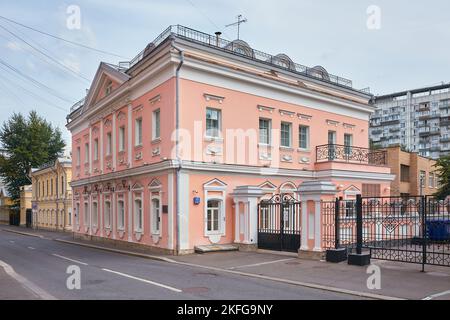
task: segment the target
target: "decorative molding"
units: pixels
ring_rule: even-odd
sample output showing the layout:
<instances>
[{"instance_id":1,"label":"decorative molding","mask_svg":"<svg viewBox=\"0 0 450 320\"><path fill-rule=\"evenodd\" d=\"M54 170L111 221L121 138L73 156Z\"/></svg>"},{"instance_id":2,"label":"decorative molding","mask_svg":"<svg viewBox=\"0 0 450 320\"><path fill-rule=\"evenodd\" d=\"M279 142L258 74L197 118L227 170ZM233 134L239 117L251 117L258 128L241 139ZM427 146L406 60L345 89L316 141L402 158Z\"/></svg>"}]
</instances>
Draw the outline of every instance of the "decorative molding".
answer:
<instances>
[{"instance_id":1,"label":"decorative molding","mask_svg":"<svg viewBox=\"0 0 450 320\"><path fill-rule=\"evenodd\" d=\"M337 125L341 122L337 121L328 119L326 121L327 125L339 126Z\"/></svg>"},{"instance_id":2,"label":"decorative molding","mask_svg":"<svg viewBox=\"0 0 450 320\"><path fill-rule=\"evenodd\" d=\"M218 146L208 146L206 152L207 155L222 155L223 149L222 151L222 147Z\"/></svg>"},{"instance_id":3,"label":"decorative molding","mask_svg":"<svg viewBox=\"0 0 450 320\"><path fill-rule=\"evenodd\" d=\"M286 155L282 155L281 157L281 161L284 162L292 162L293 157L291 156L293 155L284 154Z\"/></svg>"},{"instance_id":4,"label":"decorative molding","mask_svg":"<svg viewBox=\"0 0 450 320\"><path fill-rule=\"evenodd\" d=\"M285 110L281 110L280 108L279 112L281 116L287 115L288 116L293 117L296 113L291 111Z\"/></svg>"},{"instance_id":5,"label":"decorative molding","mask_svg":"<svg viewBox=\"0 0 450 320\"><path fill-rule=\"evenodd\" d=\"M219 102L221 104L222 104L224 99L226 98L224 97L223 97L215 95L205 93L204 95L203 95L206 101L211 101L211 100Z\"/></svg>"},{"instance_id":6,"label":"decorative molding","mask_svg":"<svg viewBox=\"0 0 450 320\"><path fill-rule=\"evenodd\" d=\"M265 152L260 152L259 155L259 159L262 160L272 160L272 156L271 153Z\"/></svg>"},{"instance_id":7,"label":"decorative molding","mask_svg":"<svg viewBox=\"0 0 450 320\"><path fill-rule=\"evenodd\" d=\"M353 129L357 126L352 124L347 123L343 123L343 127L349 129L353 130Z\"/></svg>"},{"instance_id":8,"label":"decorative molding","mask_svg":"<svg viewBox=\"0 0 450 320\"><path fill-rule=\"evenodd\" d=\"M160 147L155 147L157 148L153 148L152 151L152 156L156 156L160 155Z\"/></svg>"},{"instance_id":9,"label":"decorative molding","mask_svg":"<svg viewBox=\"0 0 450 320\"><path fill-rule=\"evenodd\" d=\"M119 113L117 115L117 119L118 121L122 121L125 120L126 116L126 115L123 111L119 111Z\"/></svg>"},{"instance_id":10,"label":"decorative molding","mask_svg":"<svg viewBox=\"0 0 450 320\"><path fill-rule=\"evenodd\" d=\"M133 112L137 113L143 110L143 105L141 105L143 104L139 105L133 108Z\"/></svg>"},{"instance_id":11,"label":"decorative molding","mask_svg":"<svg viewBox=\"0 0 450 320\"><path fill-rule=\"evenodd\" d=\"M267 111L272 114L275 109L276 108L261 105L257 105L257 109L261 112L263 111Z\"/></svg>"},{"instance_id":12,"label":"decorative molding","mask_svg":"<svg viewBox=\"0 0 450 320\"><path fill-rule=\"evenodd\" d=\"M298 118L301 120L311 121L312 117L311 115L301 114L302 113L297 113Z\"/></svg>"},{"instance_id":13,"label":"decorative molding","mask_svg":"<svg viewBox=\"0 0 450 320\"><path fill-rule=\"evenodd\" d=\"M135 156L135 160L141 160L143 159L143 155L142 151L140 151L136 153Z\"/></svg>"},{"instance_id":14,"label":"decorative molding","mask_svg":"<svg viewBox=\"0 0 450 320\"><path fill-rule=\"evenodd\" d=\"M300 163L309 164L310 162L310 158L308 157L300 157L299 162Z\"/></svg>"},{"instance_id":15,"label":"decorative molding","mask_svg":"<svg viewBox=\"0 0 450 320\"><path fill-rule=\"evenodd\" d=\"M110 128L112 125L112 121L109 119L105 119L104 121L104 125L106 128Z\"/></svg>"},{"instance_id":16,"label":"decorative molding","mask_svg":"<svg viewBox=\"0 0 450 320\"><path fill-rule=\"evenodd\" d=\"M156 103L161 101L161 97L158 93L158 95L150 99L149 98L149 102L152 106L153 105Z\"/></svg>"}]
</instances>

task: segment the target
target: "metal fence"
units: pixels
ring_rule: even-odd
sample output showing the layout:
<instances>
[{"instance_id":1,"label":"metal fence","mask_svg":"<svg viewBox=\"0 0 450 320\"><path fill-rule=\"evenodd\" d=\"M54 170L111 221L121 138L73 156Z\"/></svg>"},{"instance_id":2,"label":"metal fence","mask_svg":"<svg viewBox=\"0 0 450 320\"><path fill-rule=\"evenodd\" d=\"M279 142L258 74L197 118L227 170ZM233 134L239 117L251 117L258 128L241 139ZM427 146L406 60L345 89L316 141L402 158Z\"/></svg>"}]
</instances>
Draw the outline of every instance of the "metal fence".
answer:
<instances>
[{"instance_id":1,"label":"metal fence","mask_svg":"<svg viewBox=\"0 0 450 320\"><path fill-rule=\"evenodd\" d=\"M387 155L386 151L382 150L376 151L366 148L333 144L328 144L322 145L316 147L316 162L341 161L351 163L374 165L383 166L387 164Z\"/></svg>"},{"instance_id":2,"label":"metal fence","mask_svg":"<svg viewBox=\"0 0 450 320\"><path fill-rule=\"evenodd\" d=\"M397 261L427 265L450 266L450 202L438 200L432 197L419 196L399 197L359 197L353 201L346 201L337 199L332 202L322 202L323 225L322 223L323 247L329 249L347 248L348 253L355 252L360 254L363 250L370 251L371 258L384 260Z\"/></svg>"}]
</instances>

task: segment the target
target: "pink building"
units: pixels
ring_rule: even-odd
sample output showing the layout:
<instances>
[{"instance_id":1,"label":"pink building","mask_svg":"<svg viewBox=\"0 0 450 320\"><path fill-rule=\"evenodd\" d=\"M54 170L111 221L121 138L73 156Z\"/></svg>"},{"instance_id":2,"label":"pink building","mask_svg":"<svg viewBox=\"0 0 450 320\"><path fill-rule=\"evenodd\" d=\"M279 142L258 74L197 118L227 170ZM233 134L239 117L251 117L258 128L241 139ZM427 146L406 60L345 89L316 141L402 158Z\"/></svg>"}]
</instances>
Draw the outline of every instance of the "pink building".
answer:
<instances>
[{"instance_id":1,"label":"pink building","mask_svg":"<svg viewBox=\"0 0 450 320\"><path fill-rule=\"evenodd\" d=\"M117 66L101 63L86 98L72 108L67 125L72 134L74 231L76 236L95 240L110 241L171 253L191 253L197 247L220 244L236 244L242 249L256 249L264 229L271 229L270 223L280 218L275 211L268 213L257 204L278 194L289 195L294 205L284 213L284 228L290 227L302 251L322 251L320 201L340 197L351 200L356 194L384 196L390 194L389 185L393 178L385 164L385 153L368 151L368 119L373 109L368 103L371 96L367 92L353 89L351 81L329 74L321 67L309 68L296 64L285 54L272 56L253 49L242 40L228 41L180 26L172 26L165 31L131 62Z\"/></svg>"}]
</instances>

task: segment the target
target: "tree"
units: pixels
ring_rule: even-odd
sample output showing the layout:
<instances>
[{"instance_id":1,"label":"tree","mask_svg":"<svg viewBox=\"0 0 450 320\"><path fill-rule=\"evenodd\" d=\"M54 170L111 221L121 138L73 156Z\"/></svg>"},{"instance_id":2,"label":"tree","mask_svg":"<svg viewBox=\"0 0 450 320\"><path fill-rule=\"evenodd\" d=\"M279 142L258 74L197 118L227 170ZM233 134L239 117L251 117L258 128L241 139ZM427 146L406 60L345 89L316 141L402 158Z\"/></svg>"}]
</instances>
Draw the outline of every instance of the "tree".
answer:
<instances>
[{"instance_id":1,"label":"tree","mask_svg":"<svg viewBox=\"0 0 450 320\"><path fill-rule=\"evenodd\" d=\"M20 186L31 184L31 169L41 166L46 163L54 161L62 154L65 146L60 129L53 126L43 118L39 116L36 111L31 111L26 119L21 113L14 113L9 120L5 121L0 129L0 142L2 147L5 151L3 155L0 155L0 175L5 183L13 201L17 204L20 197Z\"/></svg>"},{"instance_id":2,"label":"tree","mask_svg":"<svg viewBox=\"0 0 450 320\"><path fill-rule=\"evenodd\" d=\"M448 154L447 156L441 157L437 160L435 165L433 166L437 168L434 173L437 173L439 177L439 190L433 195L439 199L444 199L448 196L450 195L450 157Z\"/></svg>"}]
</instances>

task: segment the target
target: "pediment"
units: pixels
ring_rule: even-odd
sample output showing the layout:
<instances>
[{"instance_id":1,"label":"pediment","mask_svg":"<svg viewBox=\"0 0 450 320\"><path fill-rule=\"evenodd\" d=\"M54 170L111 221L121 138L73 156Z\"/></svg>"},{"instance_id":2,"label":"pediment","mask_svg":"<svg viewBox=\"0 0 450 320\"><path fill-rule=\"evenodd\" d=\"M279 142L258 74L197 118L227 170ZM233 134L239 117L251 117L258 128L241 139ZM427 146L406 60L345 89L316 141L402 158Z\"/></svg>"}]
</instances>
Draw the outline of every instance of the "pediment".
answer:
<instances>
[{"instance_id":1,"label":"pediment","mask_svg":"<svg viewBox=\"0 0 450 320\"><path fill-rule=\"evenodd\" d=\"M257 187L259 187L264 190L271 190L275 191L277 189L276 185L275 185L269 181L266 181L264 182Z\"/></svg>"},{"instance_id":2,"label":"pediment","mask_svg":"<svg viewBox=\"0 0 450 320\"><path fill-rule=\"evenodd\" d=\"M203 185L205 189L223 189L227 187L227 184L220 180L216 178L207 182Z\"/></svg>"}]
</instances>

